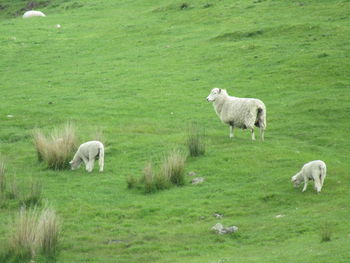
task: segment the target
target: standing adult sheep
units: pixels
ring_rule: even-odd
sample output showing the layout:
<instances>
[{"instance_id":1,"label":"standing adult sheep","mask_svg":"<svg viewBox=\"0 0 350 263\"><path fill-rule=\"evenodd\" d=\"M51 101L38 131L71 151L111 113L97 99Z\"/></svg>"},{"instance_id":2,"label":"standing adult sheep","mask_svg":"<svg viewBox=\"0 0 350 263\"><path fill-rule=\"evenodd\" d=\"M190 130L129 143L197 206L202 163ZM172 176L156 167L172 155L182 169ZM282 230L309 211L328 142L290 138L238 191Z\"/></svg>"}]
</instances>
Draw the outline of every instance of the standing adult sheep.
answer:
<instances>
[{"instance_id":1,"label":"standing adult sheep","mask_svg":"<svg viewBox=\"0 0 350 263\"><path fill-rule=\"evenodd\" d=\"M217 88L213 88L211 92L207 98L207 101L212 102L215 110L222 122L228 124L230 127L230 138L234 137L233 128L247 129L251 129L251 136L252 140L255 140L254 127L259 127L260 129L261 140L264 141L264 131L266 128L266 108L264 104L261 100L252 98L241 98L229 96L226 90Z\"/></svg>"}]
</instances>

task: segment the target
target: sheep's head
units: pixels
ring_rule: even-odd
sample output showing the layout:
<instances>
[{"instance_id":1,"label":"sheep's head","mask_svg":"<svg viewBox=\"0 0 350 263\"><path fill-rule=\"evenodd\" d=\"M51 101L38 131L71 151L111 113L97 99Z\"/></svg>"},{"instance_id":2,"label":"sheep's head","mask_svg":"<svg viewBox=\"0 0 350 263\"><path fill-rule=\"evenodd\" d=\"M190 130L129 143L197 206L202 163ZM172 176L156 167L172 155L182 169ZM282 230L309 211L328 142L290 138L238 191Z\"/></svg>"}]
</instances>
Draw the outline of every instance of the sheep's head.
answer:
<instances>
[{"instance_id":1,"label":"sheep's head","mask_svg":"<svg viewBox=\"0 0 350 263\"><path fill-rule=\"evenodd\" d=\"M217 88L215 88L211 90L211 92L207 98L207 101L210 102L214 102L220 94L221 93L221 89Z\"/></svg>"},{"instance_id":2,"label":"sheep's head","mask_svg":"<svg viewBox=\"0 0 350 263\"><path fill-rule=\"evenodd\" d=\"M68 163L71 165L71 169L74 170L80 167L81 163L81 160L80 159L78 160L74 159Z\"/></svg>"},{"instance_id":3,"label":"sheep's head","mask_svg":"<svg viewBox=\"0 0 350 263\"><path fill-rule=\"evenodd\" d=\"M291 181L294 185L294 187L298 187L300 184L302 180L301 179L298 175L299 174L292 176Z\"/></svg>"}]
</instances>

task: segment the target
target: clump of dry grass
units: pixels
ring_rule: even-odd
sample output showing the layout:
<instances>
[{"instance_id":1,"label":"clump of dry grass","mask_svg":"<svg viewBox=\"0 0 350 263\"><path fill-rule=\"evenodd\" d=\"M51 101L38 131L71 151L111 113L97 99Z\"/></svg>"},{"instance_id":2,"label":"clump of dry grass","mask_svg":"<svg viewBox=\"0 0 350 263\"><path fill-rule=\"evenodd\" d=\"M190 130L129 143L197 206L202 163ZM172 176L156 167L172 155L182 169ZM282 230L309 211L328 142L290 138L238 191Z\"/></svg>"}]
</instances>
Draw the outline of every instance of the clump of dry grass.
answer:
<instances>
[{"instance_id":1,"label":"clump of dry grass","mask_svg":"<svg viewBox=\"0 0 350 263\"><path fill-rule=\"evenodd\" d=\"M168 178L171 183L175 185L181 186L185 184L185 175L184 171L186 158L179 150L173 150L165 159L162 165L160 175L162 177Z\"/></svg>"},{"instance_id":2,"label":"clump of dry grass","mask_svg":"<svg viewBox=\"0 0 350 263\"><path fill-rule=\"evenodd\" d=\"M68 123L60 128L55 129L47 136L41 131L37 129L33 131L33 136L36 149L39 161L43 161L47 163L48 167L55 170L69 168L69 162L77 146L77 140L76 131L73 125Z\"/></svg>"},{"instance_id":3,"label":"clump of dry grass","mask_svg":"<svg viewBox=\"0 0 350 263\"><path fill-rule=\"evenodd\" d=\"M144 182L144 188L146 193L150 193L155 191L154 178L154 174L153 170L152 165L151 163L147 163L144 168L143 172L144 176L143 180Z\"/></svg>"},{"instance_id":4,"label":"clump of dry grass","mask_svg":"<svg viewBox=\"0 0 350 263\"><path fill-rule=\"evenodd\" d=\"M41 253L48 257L54 257L57 253L58 245L59 241L60 227L58 216L54 210L50 208L45 208L41 213L40 217L39 217L37 229L38 233L38 245L40 249Z\"/></svg>"},{"instance_id":5,"label":"clump of dry grass","mask_svg":"<svg viewBox=\"0 0 350 263\"><path fill-rule=\"evenodd\" d=\"M103 130L99 128L95 130L93 136L92 135L92 140L100 141L105 147L107 143Z\"/></svg>"},{"instance_id":6,"label":"clump of dry grass","mask_svg":"<svg viewBox=\"0 0 350 263\"><path fill-rule=\"evenodd\" d=\"M36 207L29 209L22 207L19 213L15 219L12 228L8 241L9 243L8 257L20 259L34 259L39 253L47 257L53 257L56 255L57 251L60 230L60 226L58 218L54 210L47 207L40 211Z\"/></svg>"}]
</instances>

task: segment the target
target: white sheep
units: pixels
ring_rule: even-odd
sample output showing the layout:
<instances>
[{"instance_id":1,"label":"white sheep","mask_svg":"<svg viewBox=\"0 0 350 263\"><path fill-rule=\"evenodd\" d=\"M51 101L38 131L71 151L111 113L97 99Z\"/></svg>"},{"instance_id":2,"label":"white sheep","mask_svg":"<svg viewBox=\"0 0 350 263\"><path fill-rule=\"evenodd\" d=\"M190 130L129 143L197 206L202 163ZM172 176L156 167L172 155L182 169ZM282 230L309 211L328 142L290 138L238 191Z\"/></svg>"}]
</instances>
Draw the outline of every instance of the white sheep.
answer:
<instances>
[{"instance_id":1,"label":"white sheep","mask_svg":"<svg viewBox=\"0 0 350 263\"><path fill-rule=\"evenodd\" d=\"M104 146L101 142L97 141L90 141L84 143L80 145L72 161L70 161L72 171L80 167L81 163L84 162L86 167L86 171L91 172L93 169L94 165L94 161L98 159L99 161L99 171L101 172L103 171L104 163Z\"/></svg>"},{"instance_id":2,"label":"white sheep","mask_svg":"<svg viewBox=\"0 0 350 263\"><path fill-rule=\"evenodd\" d=\"M31 10L29 11L28 11L23 14L23 18L28 18L40 16L40 17L44 17L46 16L43 12L39 11Z\"/></svg>"},{"instance_id":3,"label":"white sheep","mask_svg":"<svg viewBox=\"0 0 350 263\"><path fill-rule=\"evenodd\" d=\"M213 88L211 92L207 98L207 101L212 102L215 110L222 122L228 124L230 127L230 138L234 137L233 128L247 129L251 129L251 134L252 140L255 140L254 127L255 126L260 128L260 133L262 141L264 140L264 131L267 127L266 122L266 108L264 104L261 100L252 98L241 98L229 96L226 90L217 88Z\"/></svg>"},{"instance_id":4,"label":"white sheep","mask_svg":"<svg viewBox=\"0 0 350 263\"><path fill-rule=\"evenodd\" d=\"M321 192L322 187L326 176L326 165L323 161L319 160L317 160L306 163L302 168L297 174L293 176L291 180L295 187L299 186L301 182L304 182L304 186L302 191L303 193L306 189L308 184L309 179L314 181L314 187L317 191L318 193Z\"/></svg>"}]
</instances>

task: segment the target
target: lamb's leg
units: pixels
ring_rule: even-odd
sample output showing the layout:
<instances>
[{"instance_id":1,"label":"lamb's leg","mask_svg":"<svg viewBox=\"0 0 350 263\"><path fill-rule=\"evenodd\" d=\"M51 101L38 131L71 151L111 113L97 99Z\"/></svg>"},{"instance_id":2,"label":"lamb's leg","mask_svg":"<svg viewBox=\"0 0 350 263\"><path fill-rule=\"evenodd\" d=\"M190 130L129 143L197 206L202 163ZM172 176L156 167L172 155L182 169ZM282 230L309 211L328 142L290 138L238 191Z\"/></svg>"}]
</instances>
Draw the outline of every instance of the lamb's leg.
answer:
<instances>
[{"instance_id":1,"label":"lamb's leg","mask_svg":"<svg viewBox=\"0 0 350 263\"><path fill-rule=\"evenodd\" d=\"M90 159L89 162L89 167L88 172L92 172L92 171L94 167L94 159Z\"/></svg>"},{"instance_id":2,"label":"lamb's leg","mask_svg":"<svg viewBox=\"0 0 350 263\"><path fill-rule=\"evenodd\" d=\"M315 177L314 175L314 182L315 188L318 194L319 192L320 194L322 187L321 183L318 173Z\"/></svg>"},{"instance_id":3,"label":"lamb's leg","mask_svg":"<svg viewBox=\"0 0 350 263\"><path fill-rule=\"evenodd\" d=\"M230 138L233 138L234 136L233 126L230 125Z\"/></svg>"},{"instance_id":4,"label":"lamb's leg","mask_svg":"<svg viewBox=\"0 0 350 263\"><path fill-rule=\"evenodd\" d=\"M90 152L89 155L89 167L88 172L91 172L93 170L94 166L94 165L96 154L92 152Z\"/></svg>"},{"instance_id":5,"label":"lamb's leg","mask_svg":"<svg viewBox=\"0 0 350 263\"><path fill-rule=\"evenodd\" d=\"M86 167L86 170L88 170L89 161L88 160L85 156L82 155L80 156L84 163Z\"/></svg>"},{"instance_id":6,"label":"lamb's leg","mask_svg":"<svg viewBox=\"0 0 350 263\"><path fill-rule=\"evenodd\" d=\"M251 129L251 134L252 140L255 140L254 128Z\"/></svg>"},{"instance_id":7,"label":"lamb's leg","mask_svg":"<svg viewBox=\"0 0 350 263\"><path fill-rule=\"evenodd\" d=\"M307 188L308 183L308 179L306 178L304 178L304 186L302 192L305 192Z\"/></svg>"}]
</instances>

